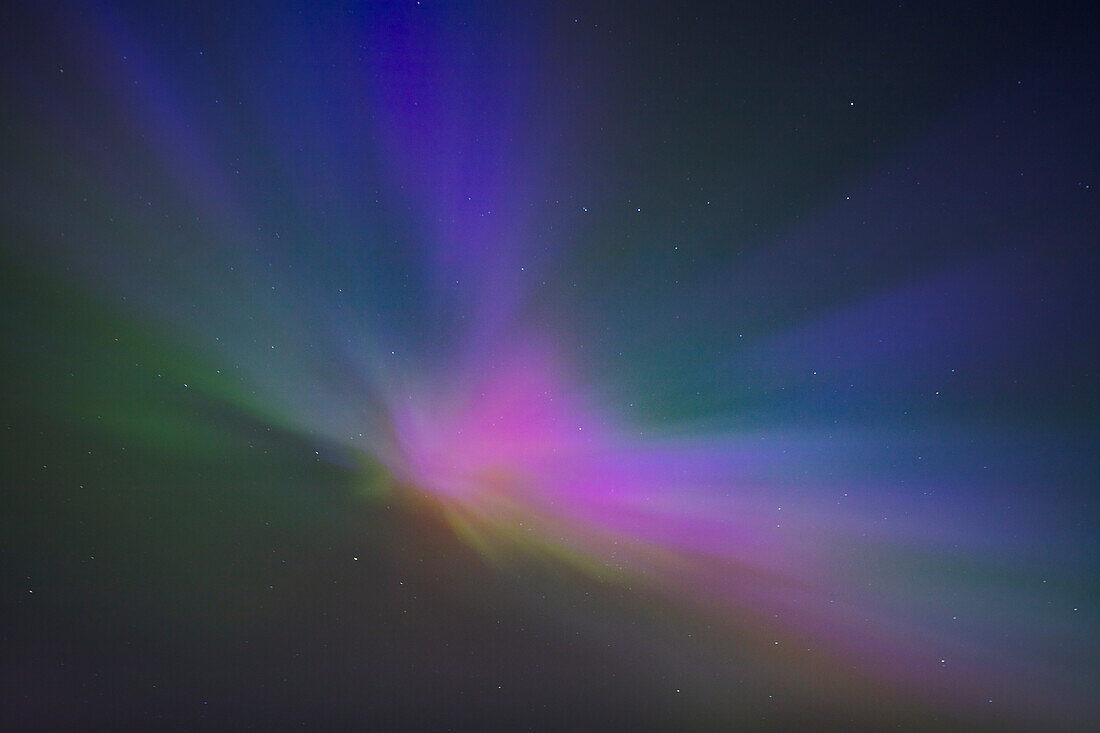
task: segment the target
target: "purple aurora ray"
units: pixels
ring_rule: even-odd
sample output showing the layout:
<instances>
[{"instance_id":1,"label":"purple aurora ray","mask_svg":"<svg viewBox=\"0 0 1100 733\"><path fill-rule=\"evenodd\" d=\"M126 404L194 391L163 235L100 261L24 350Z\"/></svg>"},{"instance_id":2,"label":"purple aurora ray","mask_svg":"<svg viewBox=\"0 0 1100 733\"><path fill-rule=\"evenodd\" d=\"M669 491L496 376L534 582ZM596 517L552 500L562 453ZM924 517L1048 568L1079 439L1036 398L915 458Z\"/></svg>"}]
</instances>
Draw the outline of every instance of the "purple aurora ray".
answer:
<instances>
[{"instance_id":1,"label":"purple aurora ray","mask_svg":"<svg viewBox=\"0 0 1100 733\"><path fill-rule=\"evenodd\" d=\"M1082 230L1050 214L1059 171L1092 118L1072 111L1041 123L1021 112L1035 101L1021 98L991 112L982 99L917 134L895 138L870 164L837 177L836 190L816 191L756 249L740 242L757 224L741 224L767 192L699 187L698 200L659 221L660 193L628 199L614 170L613 73L546 41L557 16L454 9L423 13L415 4L372 9L356 22L272 23L220 52L233 77L209 71L211 51L181 70L158 67L156 44L104 9L63 32L74 40L66 70L118 114L76 132L62 122L81 108L60 91L38 110L63 156L13 190L4 215L40 239L60 278L143 323L156 323L191 361L177 365L189 394L279 428L316 447L317 459L362 472L362 492L423 500L498 573L520 566L618 588L635 598L628 637L659 665L747 669L842 707L869 697L996 721L1096 720L1096 653L1094 503L1095 428L1029 418L1068 406L1064 392L1032 386L1057 371L1069 382L1097 364L1066 346L1088 334L1095 263L1073 259L1096 232L1092 198L1075 204L1093 228ZM179 414L141 420L119 411L100 418L128 440L155 442ZM115 139L145 141L124 155L111 147ZM689 638L688 629L709 628L708 640ZM67 208L88 187L93 201ZM141 202L117 203L140 188ZM559 623L576 620L562 603Z\"/></svg>"}]
</instances>

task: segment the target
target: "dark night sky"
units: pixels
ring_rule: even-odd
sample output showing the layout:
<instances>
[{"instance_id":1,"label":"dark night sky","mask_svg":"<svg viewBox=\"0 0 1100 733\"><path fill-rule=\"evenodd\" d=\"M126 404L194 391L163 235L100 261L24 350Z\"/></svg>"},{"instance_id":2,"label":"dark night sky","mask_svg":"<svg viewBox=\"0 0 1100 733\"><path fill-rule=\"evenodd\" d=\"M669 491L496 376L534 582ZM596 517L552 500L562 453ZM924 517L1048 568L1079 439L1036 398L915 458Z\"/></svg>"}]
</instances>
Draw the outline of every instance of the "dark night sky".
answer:
<instances>
[{"instance_id":1,"label":"dark night sky","mask_svg":"<svg viewBox=\"0 0 1100 733\"><path fill-rule=\"evenodd\" d=\"M0 436L0 729L696 730L825 728L1092 729L1098 725L1100 396L1096 25L1074 5L915 3L137 3L15 1L0 9Z\"/></svg>"}]
</instances>

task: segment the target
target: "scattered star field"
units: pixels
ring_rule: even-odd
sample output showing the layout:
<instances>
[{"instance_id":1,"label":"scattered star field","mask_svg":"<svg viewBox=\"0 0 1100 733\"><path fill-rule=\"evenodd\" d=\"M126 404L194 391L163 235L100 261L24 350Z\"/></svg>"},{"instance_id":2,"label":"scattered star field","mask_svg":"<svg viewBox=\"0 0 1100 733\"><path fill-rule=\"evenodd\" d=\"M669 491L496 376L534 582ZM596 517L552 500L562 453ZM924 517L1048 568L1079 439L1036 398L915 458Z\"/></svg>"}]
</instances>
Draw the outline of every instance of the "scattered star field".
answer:
<instances>
[{"instance_id":1,"label":"scattered star field","mask_svg":"<svg viewBox=\"0 0 1100 733\"><path fill-rule=\"evenodd\" d=\"M1100 345L1097 52L1088 21L1069 6L842 3L147 3L45 1L8 4L0 15L2 443L0 725L4 730L102 729L595 730L867 729L1090 730L1100 725L1100 505Z\"/></svg>"}]
</instances>

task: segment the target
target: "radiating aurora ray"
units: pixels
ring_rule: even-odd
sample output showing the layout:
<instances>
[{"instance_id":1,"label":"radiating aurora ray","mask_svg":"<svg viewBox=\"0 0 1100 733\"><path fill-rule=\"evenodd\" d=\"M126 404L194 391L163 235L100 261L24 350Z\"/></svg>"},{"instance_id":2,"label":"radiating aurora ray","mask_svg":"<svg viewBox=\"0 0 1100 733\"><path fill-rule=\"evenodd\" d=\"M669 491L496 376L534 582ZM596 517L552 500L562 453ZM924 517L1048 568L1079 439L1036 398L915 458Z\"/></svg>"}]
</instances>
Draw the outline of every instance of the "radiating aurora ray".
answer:
<instances>
[{"instance_id":1,"label":"radiating aurora ray","mask_svg":"<svg viewBox=\"0 0 1100 733\"><path fill-rule=\"evenodd\" d=\"M568 178L566 116L545 101L562 89L538 75L530 23L476 13L466 22L390 9L350 33L348 57L334 52L320 90L308 69L327 36L306 34L304 60L288 52L288 77L256 88L193 67L187 84L156 68L153 44L104 11L89 28L72 28L81 88L109 110L77 135L58 122L81 112L65 91L22 123L53 120L60 153L6 206L4 215L64 266L16 256L134 325L162 332L158 348L133 357L227 413L247 414L316 442L321 460L381 467L366 487L427 496L461 538L499 567L532 560L645 591L745 636L820 650L814 673L879 678L893 691L970 711L992 699L1031 714L1061 693L1083 710L1095 664L1034 654L1047 645L1096 650L1093 615L1066 612L1084 603L1078 567L1091 526L1057 533L1068 512L1041 492L1095 476L1086 438L962 416L973 397L996 403L998 389L951 375L983 373L997 360L1030 364L1014 338L1042 344L1050 324L1077 310L1088 276L1070 278L1065 302L1027 306L1028 322L1004 318L1033 277L1061 283L1062 271L1026 253L983 254L941 266L924 262L912 243L945 227L945 208L977 206L964 188L912 213L899 239L899 269L840 298L812 280L809 316L767 290L786 287L781 259L827 270L838 256L855 268L881 248L865 222L890 215L905 192L886 175L850 188L874 203L825 211L750 262L695 272L690 296L634 294L635 312L608 317L624 287L574 302L585 207L573 194L596 186ZM232 425L206 426L179 405L87 405L106 416L103 428L170 450L215 453ZM602 327L608 341L652 358L637 369L675 377L652 382L606 366L579 347ZM641 381L643 398L663 406L705 391L722 407L675 420L633 405ZM278 29L222 63L244 75L271 62L284 38ZM747 338L729 325L734 309L754 313L772 296L779 302ZM103 156L113 139L146 141L113 166ZM696 317L673 330L647 327L682 309ZM1045 602L1016 603L1022 587L1049 585ZM1005 509L1016 502L1036 509L1022 517ZM928 189L944 172L927 165ZM820 241L843 240L827 258ZM941 390L955 402L928 407ZM146 206L125 199L139 188Z\"/></svg>"}]
</instances>

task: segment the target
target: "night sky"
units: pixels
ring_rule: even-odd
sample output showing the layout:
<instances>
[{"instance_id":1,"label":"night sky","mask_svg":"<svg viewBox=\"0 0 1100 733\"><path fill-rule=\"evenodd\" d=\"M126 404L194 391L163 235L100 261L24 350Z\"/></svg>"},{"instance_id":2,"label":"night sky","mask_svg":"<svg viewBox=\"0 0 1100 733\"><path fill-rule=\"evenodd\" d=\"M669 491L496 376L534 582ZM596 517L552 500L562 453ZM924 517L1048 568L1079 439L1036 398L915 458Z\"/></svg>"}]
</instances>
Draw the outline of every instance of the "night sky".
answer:
<instances>
[{"instance_id":1,"label":"night sky","mask_svg":"<svg viewBox=\"0 0 1100 733\"><path fill-rule=\"evenodd\" d=\"M2 730L106 729L549 730L909 729L1094 730L1100 726L1100 52L1088 13L1057 5L937 3L206 2L15 2L0 9L0 721Z\"/></svg>"}]
</instances>

